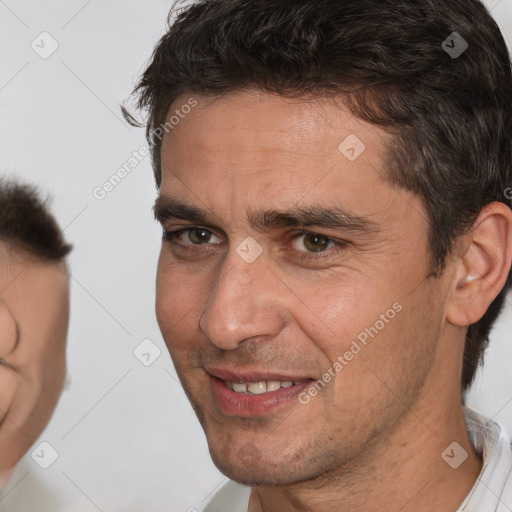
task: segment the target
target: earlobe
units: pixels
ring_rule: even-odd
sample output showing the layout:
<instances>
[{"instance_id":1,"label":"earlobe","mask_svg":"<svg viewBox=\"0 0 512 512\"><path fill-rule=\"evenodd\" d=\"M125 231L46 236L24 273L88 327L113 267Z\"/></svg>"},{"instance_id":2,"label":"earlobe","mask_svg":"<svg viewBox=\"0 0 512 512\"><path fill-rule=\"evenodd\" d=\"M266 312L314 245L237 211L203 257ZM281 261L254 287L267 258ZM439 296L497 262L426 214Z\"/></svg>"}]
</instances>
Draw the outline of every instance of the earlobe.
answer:
<instances>
[{"instance_id":1,"label":"earlobe","mask_svg":"<svg viewBox=\"0 0 512 512\"><path fill-rule=\"evenodd\" d=\"M447 306L447 318L453 325L466 326L476 322L482 317L492 302L504 286L511 268L512 256L512 212L508 206L502 203L497 202L484 206L470 231L462 236L461 245L464 249L458 260L454 263L456 266L450 300Z\"/></svg>"},{"instance_id":2,"label":"earlobe","mask_svg":"<svg viewBox=\"0 0 512 512\"><path fill-rule=\"evenodd\" d=\"M2 296L0 296L0 358L2 360L10 354L16 347L18 338L16 321Z\"/></svg>"}]
</instances>

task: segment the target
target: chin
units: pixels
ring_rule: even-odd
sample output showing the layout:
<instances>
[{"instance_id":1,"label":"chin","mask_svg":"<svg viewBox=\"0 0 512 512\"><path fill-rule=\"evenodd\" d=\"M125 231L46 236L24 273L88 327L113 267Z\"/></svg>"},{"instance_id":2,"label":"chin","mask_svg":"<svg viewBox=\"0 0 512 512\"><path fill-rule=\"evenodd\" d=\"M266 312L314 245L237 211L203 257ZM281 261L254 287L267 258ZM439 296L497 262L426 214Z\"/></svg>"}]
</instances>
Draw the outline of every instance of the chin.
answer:
<instances>
[{"instance_id":1,"label":"chin","mask_svg":"<svg viewBox=\"0 0 512 512\"><path fill-rule=\"evenodd\" d=\"M269 486L274 485L283 486L314 479L325 471L325 468L321 469L305 464L306 458L293 457L294 461L301 460L299 465L288 460L284 454L278 459L270 453L263 454L250 442L237 452L226 453L221 450L209 449L212 459L217 468L230 479L247 486Z\"/></svg>"},{"instance_id":2,"label":"chin","mask_svg":"<svg viewBox=\"0 0 512 512\"><path fill-rule=\"evenodd\" d=\"M258 486L270 486L274 485L279 486L289 485L298 482L287 471L278 471L276 475L274 472L269 472L268 468L260 467L249 468L226 464L213 460L218 469L226 476L232 480L240 484L253 487Z\"/></svg>"}]
</instances>

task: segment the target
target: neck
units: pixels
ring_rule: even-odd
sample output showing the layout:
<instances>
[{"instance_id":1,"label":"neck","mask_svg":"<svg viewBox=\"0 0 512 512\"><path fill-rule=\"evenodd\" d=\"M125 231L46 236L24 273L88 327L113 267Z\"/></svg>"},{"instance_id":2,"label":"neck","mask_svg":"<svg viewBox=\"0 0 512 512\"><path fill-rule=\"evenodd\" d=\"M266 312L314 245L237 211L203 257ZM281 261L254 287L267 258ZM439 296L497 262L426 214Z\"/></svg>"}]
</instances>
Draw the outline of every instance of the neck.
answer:
<instances>
[{"instance_id":1,"label":"neck","mask_svg":"<svg viewBox=\"0 0 512 512\"><path fill-rule=\"evenodd\" d=\"M455 512L474 485L483 464L470 443L466 429L460 400L446 404L442 409L429 393L430 400L419 400L409 409L396 429L385 439L375 438L356 459L346 462L335 470L312 480L283 487L258 486L252 489L248 512L279 512L286 510L293 512L332 512L333 508L353 512L375 512L385 510L395 510L410 509L416 512L429 512L436 510ZM467 459L455 470L440 456L452 442L457 442L468 454ZM457 447L454 452L449 451L448 456L454 465L462 452Z\"/></svg>"}]
</instances>

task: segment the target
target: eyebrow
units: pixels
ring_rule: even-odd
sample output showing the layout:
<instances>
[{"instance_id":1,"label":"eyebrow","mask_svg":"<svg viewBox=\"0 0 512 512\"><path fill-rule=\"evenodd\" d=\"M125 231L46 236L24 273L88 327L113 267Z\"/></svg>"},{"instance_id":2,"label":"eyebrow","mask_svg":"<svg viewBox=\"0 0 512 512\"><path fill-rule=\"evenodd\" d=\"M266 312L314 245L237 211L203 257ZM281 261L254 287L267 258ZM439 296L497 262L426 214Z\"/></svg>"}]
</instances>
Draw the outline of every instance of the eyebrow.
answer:
<instances>
[{"instance_id":1,"label":"eyebrow","mask_svg":"<svg viewBox=\"0 0 512 512\"><path fill-rule=\"evenodd\" d=\"M336 229L368 235L376 235L380 230L379 224L367 218L359 216L345 209L338 207L329 208L312 205L300 207L296 206L288 210L273 210L259 211L249 214L248 221L250 227L256 231L265 232L277 227L305 226L312 226L332 229ZM208 212L197 207L178 200L162 193L157 199L153 208L155 219L162 224L171 219L180 219L204 225L211 225Z\"/></svg>"}]
</instances>

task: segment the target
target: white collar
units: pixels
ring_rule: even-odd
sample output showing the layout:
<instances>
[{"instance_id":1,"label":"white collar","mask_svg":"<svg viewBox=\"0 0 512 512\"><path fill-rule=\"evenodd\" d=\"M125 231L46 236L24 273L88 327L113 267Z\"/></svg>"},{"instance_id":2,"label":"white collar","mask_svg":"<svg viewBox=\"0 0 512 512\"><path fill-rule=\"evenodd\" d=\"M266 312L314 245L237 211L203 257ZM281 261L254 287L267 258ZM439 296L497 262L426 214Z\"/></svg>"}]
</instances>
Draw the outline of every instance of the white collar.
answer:
<instances>
[{"instance_id":1,"label":"white collar","mask_svg":"<svg viewBox=\"0 0 512 512\"><path fill-rule=\"evenodd\" d=\"M502 512L512 510L512 451L509 439L503 428L497 423L469 407L463 407L467 430L471 442L476 451L483 460L482 469L475 484L457 512L476 512L480 510Z\"/></svg>"},{"instance_id":2,"label":"white collar","mask_svg":"<svg viewBox=\"0 0 512 512\"><path fill-rule=\"evenodd\" d=\"M456 512L512 512L512 451L510 441L502 427L497 423L465 405L463 411L469 438L475 450L483 458L483 465L479 476L472 489ZM239 484L229 480L215 495L204 510L204 512L247 512L248 505L251 488Z\"/></svg>"}]
</instances>

